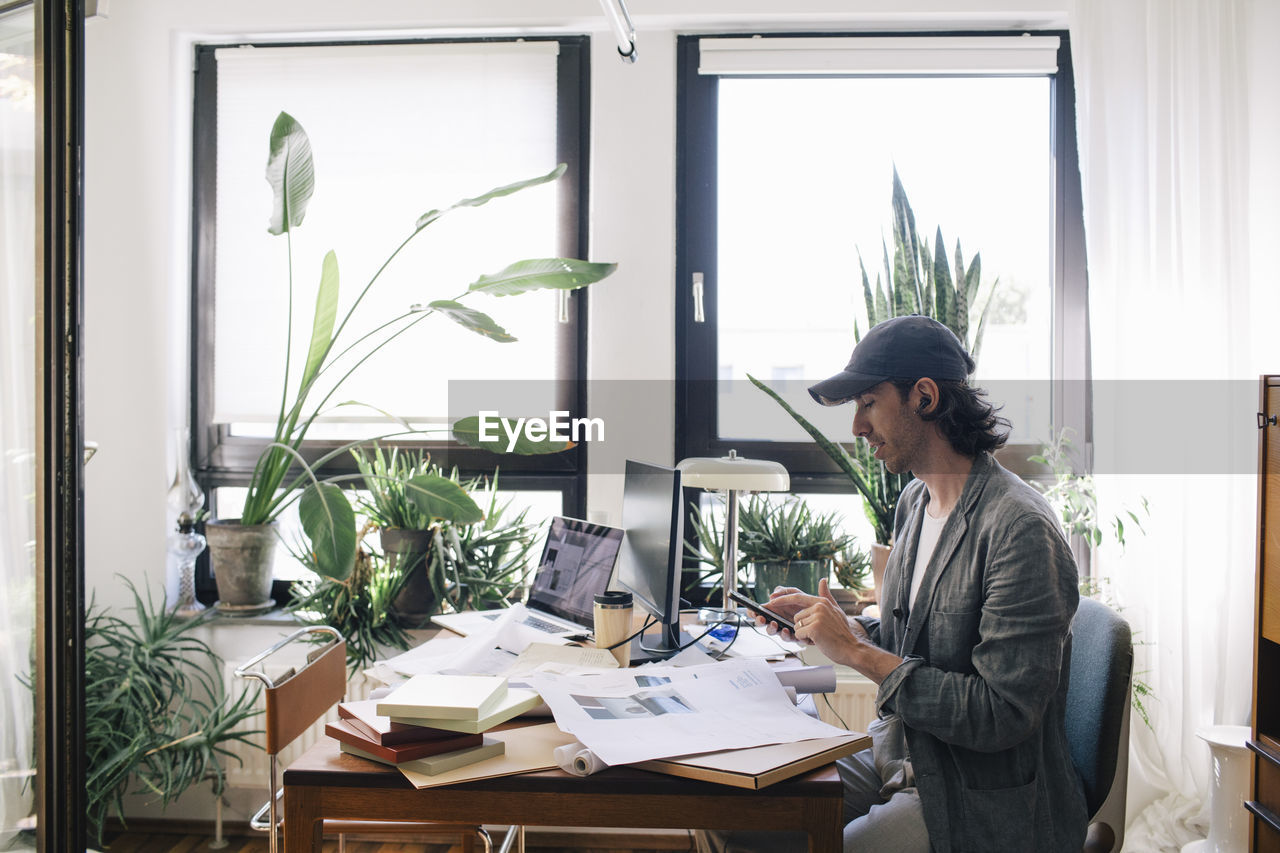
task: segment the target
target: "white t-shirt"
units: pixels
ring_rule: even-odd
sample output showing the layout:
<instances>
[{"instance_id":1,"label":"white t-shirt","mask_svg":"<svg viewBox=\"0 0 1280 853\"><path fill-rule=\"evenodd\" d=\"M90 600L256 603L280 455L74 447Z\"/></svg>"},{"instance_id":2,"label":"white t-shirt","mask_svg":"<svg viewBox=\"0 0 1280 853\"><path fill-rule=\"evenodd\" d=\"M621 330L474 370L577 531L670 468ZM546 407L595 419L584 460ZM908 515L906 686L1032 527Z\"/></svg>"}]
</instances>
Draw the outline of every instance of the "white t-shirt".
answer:
<instances>
[{"instance_id":1,"label":"white t-shirt","mask_svg":"<svg viewBox=\"0 0 1280 853\"><path fill-rule=\"evenodd\" d=\"M917 549L917 555L911 581L909 596L909 608L914 608L915 601L927 567L934 552L949 513L939 518L933 518L926 509L923 514Z\"/></svg>"}]
</instances>

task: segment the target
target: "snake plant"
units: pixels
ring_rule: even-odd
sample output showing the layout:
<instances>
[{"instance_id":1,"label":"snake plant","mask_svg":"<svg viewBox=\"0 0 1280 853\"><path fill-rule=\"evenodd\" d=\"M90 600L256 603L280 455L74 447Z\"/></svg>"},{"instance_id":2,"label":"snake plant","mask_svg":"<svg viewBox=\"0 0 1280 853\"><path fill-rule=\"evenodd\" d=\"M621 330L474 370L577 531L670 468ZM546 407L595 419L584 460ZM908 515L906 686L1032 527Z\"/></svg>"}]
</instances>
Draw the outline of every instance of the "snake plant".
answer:
<instances>
[{"instance_id":1,"label":"snake plant","mask_svg":"<svg viewBox=\"0 0 1280 853\"><path fill-rule=\"evenodd\" d=\"M949 261L940 226L932 246L918 234L914 214L895 166L892 195L893 245L892 263L887 245L882 245L883 277L878 272L873 287L859 251L859 262L868 328L896 316L918 313L932 317L950 328L976 359L978 355L998 279L989 286L984 304L978 307L981 284L981 258L976 252L966 267L959 241L955 244L954 269ZM887 545L891 543L894 515L900 494L912 477L908 474L892 474L875 458L868 444L859 437L851 450L830 439L763 382L748 375L749 380L774 400L809 434L861 494L878 543ZM853 339L860 342L863 331L855 318Z\"/></svg>"}]
</instances>

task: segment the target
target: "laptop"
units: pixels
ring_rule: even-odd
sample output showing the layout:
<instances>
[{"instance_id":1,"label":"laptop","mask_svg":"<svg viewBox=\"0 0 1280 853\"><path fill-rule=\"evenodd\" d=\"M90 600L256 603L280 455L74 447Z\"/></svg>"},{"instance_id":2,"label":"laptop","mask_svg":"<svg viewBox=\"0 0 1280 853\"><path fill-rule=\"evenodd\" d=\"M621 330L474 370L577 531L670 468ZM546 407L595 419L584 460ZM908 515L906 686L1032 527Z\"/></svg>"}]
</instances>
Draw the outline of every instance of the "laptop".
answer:
<instances>
[{"instance_id":1,"label":"laptop","mask_svg":"<svg viewBox=\"0 0 1280 853\"><path fill-rule=\"evenodd\" d=\"M623 539L623 529L558 516L552 518L541 556L527 599L523 624L552 636L568 636L588 634L593 630L594 596L607 590ZM433 623L465 636L486 629L506 611L500 609L435 615L430 619Z\"/></svg>"}]
</instances>

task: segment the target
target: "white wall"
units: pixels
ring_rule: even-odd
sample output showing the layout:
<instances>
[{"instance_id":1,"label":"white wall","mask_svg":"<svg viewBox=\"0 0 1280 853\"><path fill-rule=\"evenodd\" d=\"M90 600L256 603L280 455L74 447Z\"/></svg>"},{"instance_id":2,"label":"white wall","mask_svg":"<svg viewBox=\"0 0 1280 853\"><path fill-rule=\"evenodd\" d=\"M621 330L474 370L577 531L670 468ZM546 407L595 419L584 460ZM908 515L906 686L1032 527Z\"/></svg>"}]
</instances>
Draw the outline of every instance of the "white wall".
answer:
<instances>
[{"instance_id":1,"label":"white wall","mask_svg":"<svg viewBox=\"0 0 1280 853\"><path fill-rule=\"evenodd\" d=\"M678 33L842 29L1036 28L1065 25L1064 0L701 0L631 0L641 60L633 66L620 62L595 0L471 0L453 3L389 0L354 5L340 0L115 0L86 26L86 435L102 447L86 473L87 585L105 605L127 601L115 574L156 585L163 572L167 526L165 492L172 475L172 431L186 419L186 301L189 287L191 72L193 43L295 35L552 32L593 33L591 258L620 262L619 273L591 293L589 371L592 378L669 379L674 376L675 37ZM668 399L641 423L628 424L627 454L660 462L672 459L673 400ZM593 475L587 500L592 517L617 521L621 487L617 476ZM591 470L617 470L616 462L598 453Z\"/></svg>"}]
</instances>

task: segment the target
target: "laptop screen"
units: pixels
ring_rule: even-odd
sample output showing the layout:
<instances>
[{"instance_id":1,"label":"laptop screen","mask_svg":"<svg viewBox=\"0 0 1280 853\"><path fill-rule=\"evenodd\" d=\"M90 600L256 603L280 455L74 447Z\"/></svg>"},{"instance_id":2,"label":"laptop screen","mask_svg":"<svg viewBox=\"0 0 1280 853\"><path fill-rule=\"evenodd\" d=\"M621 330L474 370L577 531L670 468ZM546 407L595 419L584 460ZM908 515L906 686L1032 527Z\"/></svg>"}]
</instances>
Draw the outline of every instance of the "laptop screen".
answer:
<instances>
[{"instance_id":1,"label":"laptop screen","mask_svg":"<svg viewBox=\"0 0 1280 853\"><path fill-rule=\"evenodd\" d=\"M593 625L594 595L606 591L623 538L623 530L569 518L553 517L549 532L527 601L527 605L586 627Z\"/></svg>"}]
</instances>

